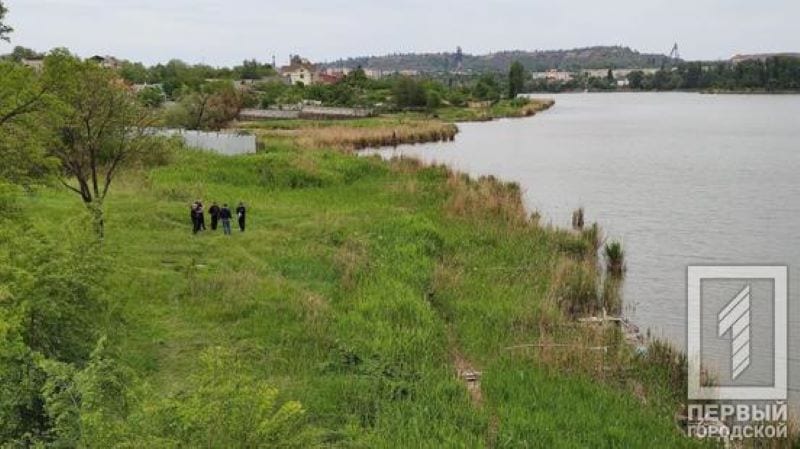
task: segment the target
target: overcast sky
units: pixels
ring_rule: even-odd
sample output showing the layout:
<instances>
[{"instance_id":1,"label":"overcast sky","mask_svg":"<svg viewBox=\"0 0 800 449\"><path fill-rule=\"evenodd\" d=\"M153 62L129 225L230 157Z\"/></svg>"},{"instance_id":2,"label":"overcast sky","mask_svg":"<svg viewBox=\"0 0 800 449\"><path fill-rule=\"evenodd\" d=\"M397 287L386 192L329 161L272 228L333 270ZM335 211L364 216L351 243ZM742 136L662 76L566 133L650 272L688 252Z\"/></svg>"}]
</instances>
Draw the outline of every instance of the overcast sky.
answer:
<instances>
[{"instance_id":1,"label":"overcast sky","mask_svg":"<svg viewBox=\"0 0 800 449\"><path fill-rule=\"evenodd\" d=\"M3 0L10 11L6 21L16 29L11 44L0 43L0 53L6 53L16 44L43 50L64 46L83 56L107 54L152 64L174 58L217 65L233 65L248 57L268 62L274 54L281 65L292 54L300 54L318 62L344 57L402 52L428 52L453 51L459 45L472 54L508 49L557 49L596 45L626 45L643 52L667 53L676 40L685 59L727 59L734 53L800 51L800 0L461 0L457 1L417 0L84 0Z\"/></svg>"}]
</instances>

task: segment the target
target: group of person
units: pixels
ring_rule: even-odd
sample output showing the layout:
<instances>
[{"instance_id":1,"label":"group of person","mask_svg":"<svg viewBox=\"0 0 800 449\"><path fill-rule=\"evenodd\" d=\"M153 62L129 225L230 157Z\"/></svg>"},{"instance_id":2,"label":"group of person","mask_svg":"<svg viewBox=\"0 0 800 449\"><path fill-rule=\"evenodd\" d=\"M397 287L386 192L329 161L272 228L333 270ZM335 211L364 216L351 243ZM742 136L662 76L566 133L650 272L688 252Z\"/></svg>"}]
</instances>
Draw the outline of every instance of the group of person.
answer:
<instances>
[{"instance_id":1,"label":"group of person","mask_svg":"<svg viewBox=\"0 0 800 449\"><path fill-rule=\"evenodd\" d=\"M225 235L231 235L231 221L233 217L231 210L225 202L221 207L214 201L208 211L211 221L211 230L213 231L217 229L219 223L221 222L223 231ZM205 221L205 214L204 207L201 201L196 201L190 205L190 215L194 234L206 230ZM246 214L246 208L244 203L240 202L235 210L239 227L241 232L245 232Z\"/></svg>"}]
</instances>

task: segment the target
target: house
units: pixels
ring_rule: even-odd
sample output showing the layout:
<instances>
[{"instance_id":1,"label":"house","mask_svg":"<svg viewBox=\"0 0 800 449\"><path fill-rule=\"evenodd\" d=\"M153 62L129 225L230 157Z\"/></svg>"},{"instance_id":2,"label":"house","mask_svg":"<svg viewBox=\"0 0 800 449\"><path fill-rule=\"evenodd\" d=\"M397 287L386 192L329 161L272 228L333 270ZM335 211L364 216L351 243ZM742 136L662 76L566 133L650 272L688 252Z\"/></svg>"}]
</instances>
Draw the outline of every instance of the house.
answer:
<instances>
[{"instance_id":1,"label":"house","mask_svg":"<svg viewBox=\"0 0 800 449\"><path fill-rule=\"evenodd\" d=\"M340 76L342 77L346 76L351 73L352 69L345 67L340 67L332 68L334 67L330 67L326 69L322 72L328 75Z\"/></svg>"},{"instance_id":2,"label":"house","mask_svg":"<svg viewBox=\"0 0 800 449\"><path fill-rule=\"evenodd\" d=\"M326 72L320 72L316 74L316 82L319 84L325 84L330 85L335 84L341 81L345 76L341 74L330 74Z\"/></svg>"},{"instance_id":3,"label":"house","mask_svg":"<svg viewBox=\"0 0 800 449\"><path fill-rule=\"evenodd\" d=\"M116 58L112 56L102 56L96 55L88 59L97 63L105 68L112 69L116 69L121 68L122 62Z\"/></svg>"},{"instance_id":4,"label":"house","mask_svg":"<svg viewBox=\"0 0 800 449\"><path fill-rule=\"evenodd\" d=\"M379 69L371 69L365 68L363 70L366 77L372 79L379 79L383 77L384 75L384 71Z\"/></svg>"},{"instance_id":5,"label":"house","mask_svg":"<svg viewBox=\"0 0 800 449\"><path fill-rule=\"evenodd\" d=\"M549 81L568 81L572 79L574 75L570 72L564 71L559 71L555 69L551 69L544 72L535 72L532 74L533 78L538 80L543 79Z\"/></svg>"},{"instance_id":6,"label":"house","mask_svg":"<svg viewBox=\"0 0 800 449\"><path fill-rule=\"evenodd\" d=\"M281 68L280 71L281 76L290 84L293 85L300 83L304 85L310 85L315 84L318 80L318 78L315 66L308 60L297 55L293 55L290 60L290 64Z\"/></svg>"},{"instance_id":7,"label":"house","mask_svg":"<svg viewBox=\"0 0 800 449\"><path fill-rule=\"evenodd\" d=\"M20 61L25 66L33 69L33 70L38 72L43 70L44 66L44 58L33 58L29 59L25 58Z\"/></svg>"}]
</instances>

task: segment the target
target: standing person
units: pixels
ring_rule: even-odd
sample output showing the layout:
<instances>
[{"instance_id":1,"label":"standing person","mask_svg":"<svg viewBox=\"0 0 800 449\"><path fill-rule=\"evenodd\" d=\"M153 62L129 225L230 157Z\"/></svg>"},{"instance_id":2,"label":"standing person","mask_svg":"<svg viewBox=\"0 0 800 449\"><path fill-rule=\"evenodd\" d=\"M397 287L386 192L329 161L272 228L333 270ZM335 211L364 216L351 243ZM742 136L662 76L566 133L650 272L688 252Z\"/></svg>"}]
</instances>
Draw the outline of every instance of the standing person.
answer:
<instances>
[{"instance_id":1,"label":"standing person","mask_svg":"<svg viewBox=\"0 0 800 449\"><path fill-rule=\"evenodd\" d=\"M205 220L204 210L203 207L202 202L198 201L197 202L197 212L199 223L199 229L204 231L205 229L206 231Z\"/></svg>"},{"instance_id":2,"label":"standing person","mask_svg":"<svg viewBox=\"0 0 800 449\"><path fill-rule=\"evenodd\" d=\"M236 210L237 215L238 219L238 222L241 232L245 231L246 209L244 203L240 202Z\"/></svg>"},{"instance_id":3,"label":"standing person","mask_svg":"<svg viewBox=\"0 0 800 449\"><path fill-rule=\"evenodd\" d=\"M199 218L197 212L198 205L196 201L190 205L190 217L191 217L193 233L195 234L199 231L200 227Z\"/></svg>"},{"instance_id":4,"label":"standing person","mask_svg":"<svg viewBox=\"0 0 800 449\"><path fill-rule=\"evenodd\" d=\"M211 230L214 231L217 229L220 212L220 208L215 201L209 209L209 214L211 218Z\"/></svg>"},{"instance_id":5,"label":"standing person","mask_svg":"<svg viewBox=\"0 0 800 449\"><path fill-rule=\"evenodd\" d=\"M221 208L219 217L222 222L223 231L225 235L231 235L231 226L230 221L232 217L232 214L227 204L223 204L222 208Z\"/></svg>"}]
</instances>

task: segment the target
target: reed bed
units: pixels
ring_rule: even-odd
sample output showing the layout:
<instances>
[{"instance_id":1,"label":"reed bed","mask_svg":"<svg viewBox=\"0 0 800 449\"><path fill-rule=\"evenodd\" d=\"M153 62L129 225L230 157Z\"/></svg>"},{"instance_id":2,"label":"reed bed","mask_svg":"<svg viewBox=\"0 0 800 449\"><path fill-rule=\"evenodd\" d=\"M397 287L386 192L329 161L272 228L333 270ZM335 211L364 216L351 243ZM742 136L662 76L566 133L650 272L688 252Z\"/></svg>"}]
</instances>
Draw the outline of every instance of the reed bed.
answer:
<instances>
[{"instance_id":1,"label":"reed bed","mask_svg":"<svg viewBox=\"0 0 800 449\"><path fill-rule=\"evenodd\" d=\"M256 134L265 142L274 141L290 141L297 147L301 149L325 149L354 150L430 142L453 141L459 129L453 124L436 121L412 121L399 123L378 123L373 126L342 126L338 125L324 126L319 126L313 123L294 129L279 129L255 130Z\"/></svg>"},{"instance_id":2,"label":"reed bed","mask_svg":"<svg viewBox=\"0 0 800 449\"><path fill-rule=\"evenodd\" d=\"M497 218L506 223L514 225L528 224L529 219L522 200L519 184L503 182L492 176L482 177L476 180L470 178L466 175L450 172L448 176L447 185L449 196L445 208L451 215L476 219Z\"/></svg>"},{"instance_id":3,"label":"reed bed","mask_svg":"<svg viewBox=\"0 0 800 449\"><path fill-rule=\"evenodd\" d=\"M357 128L336 126L324 128L303 129L298 132L297 142L303 147L352 149L356 150L374 147L396 146L400 144L410 144L453 140L458 131L455 125L438 122L420 122L416 123L402 124L392 126L383 126L367 128Z\"/></svg>"}]
</instances>

